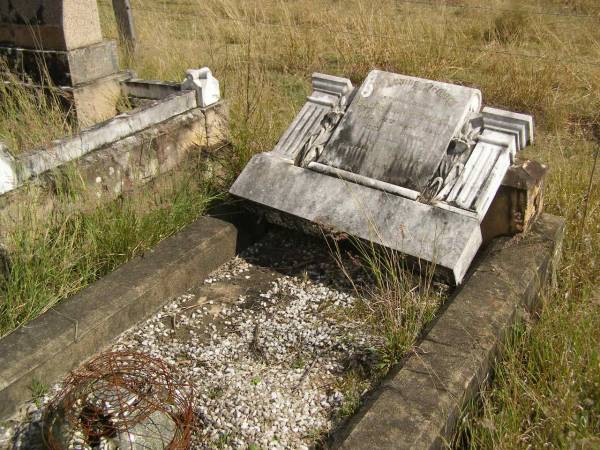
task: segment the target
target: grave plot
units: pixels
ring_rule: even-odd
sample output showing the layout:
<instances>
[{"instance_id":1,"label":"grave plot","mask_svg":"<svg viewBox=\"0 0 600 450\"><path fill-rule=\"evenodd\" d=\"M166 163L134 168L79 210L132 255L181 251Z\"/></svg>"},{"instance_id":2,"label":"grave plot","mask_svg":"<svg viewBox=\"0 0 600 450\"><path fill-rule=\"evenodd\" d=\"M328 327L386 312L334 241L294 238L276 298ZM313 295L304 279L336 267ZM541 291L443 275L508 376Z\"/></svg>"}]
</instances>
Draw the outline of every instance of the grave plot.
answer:
<instances>
[{"instance_id":1,"label":"grave plot","mask_svg":"<svg viewBox=\"0 0 600 450\"><path fill-rule=\"evenodd\" d=\"M398 348L388 348L392 344L369 312L369 307L353 286L354 282L364 292L375 292L368 270L358 265L360 254L332 254L321 239L308 237L276 228L259 242L213 273L196 288L168 303L150 319L122 335L107 352L140 352L169 364L183 383L181 389L190 394L196 421L189 448L309 448L326 441L329 434L356 410L362 397L376 385L392 362L390 352L402 354L410 348L422 326L431 319L449 292L447 287L438 283L426 286L419 278L407 275L404 298L394 305L404 310L388 312L402 314L395 330ZM4 432L17 435L18 448L27 448L39 435L44 410L30 404L26 420ZM111 436L107 435L103 441L108 449ZM143 439L132 432L132 441Z\"/></svg>"},{"instance_id":2,"label":"grave plot","mask_svg":"<svg viewBox=\"0 0 600 450\"><path fill-rule=\"evenodd\" d=\"M361 254L343 252L343 266L321 241L280 229L271 230L261 241L208 276L194 281L200 284L187 293L170 300L157 313L115 339L100 356L74 370L73 374L47 392L40 380L28 387L35 400L23 405L18 415L1 426L2 444L10 448L38 448L44 438L67 443L57 448L168 448L170 444L188 448L307 448L322 446L337 448L430 448L451 433L459 410L486 375L503 333L523 307L534 308L538 291L552 273L562 234L562 220L544 215L526 236L496 240L475 265L468 282L453 292L443 285L429 284L407 277L402 298L377 315L377 308L386 298L372 289L373 271L356 264ZM69 364L64 355L82 351L77 342L90 340L83 334L51 359ZM64 404L71 405L68 422L58 412ZM396 336L385 321L397 314ZM350 280L367 289L356 292ZM110 281L100 288L109 293ZM16 390L9 385L2 394ZM144 269L132 266L131 273ZM388 294L401 292L397 286Z\"/></svg>"},{"instance_id":3,"label":"grave plot","mask_svg":"<svg viewBox=\"0 0 600 450\"><path fill-rule=\"evenodd\" d=\"M272 152L255 156L229 192L248 201L247 206L269 221L349 239L402 253L418 267L434 264L442 276L463 288L457 296L477 288L479 294L489 294L472 265L485 242L501 234L531 230L541 213L541 188L545 167L532 162L518 163L515 155L533 140L533 120L529 116L482 106L482 94L476 89L374 70L357 89L345 78L314 74L312 96ZM233 447L262 445L277 448L312 446L333 430L353 403L377 385L379 369L397 364L444 298L441 288L430 304L419 283L409 287L425 310L415 323L401 323L413 330L393 353L372 323L373 309L360 316L370 305L345 284L336 267L308 241L272 236L257 258L247 254L232 263L195 292L173 302L146 323L121 337L114 350L124 356L140 350L172 366L188 384L176 382L177 395L188 395L193 405L194 431L191 445ZM54 82L71 95L71 106L85 131L40 151L1 152L2 192L8 206L17 203L24 186L50 186L41 176L74 162L89 193L85 201L116 197L177 166L192 146L209 148L222 141L223 110L218 83L207 68L189 71L183 83L152 83L119 72L114 43L102 40L94 1L79 5L59 1L39 0L15 7L1 4L9 45L3 50L13 67L21 66L33 81L39 75L31 61L42 57ZM108 321L101 318L98 290L94 293L97 310L80 321L71 315L74 303L49 312L74 325L74 339L66 339L63 326L50 327L60 339L37 346L30 354L47 357L41 362L17 349L30 364L25 375L14 369L2 379L2 399L21 399L25 380L37 372L54 381L120 333L123 327L146 317L157 303L164 302L176 288L168 286L169 269L176 274L172 284L190 285L181 271L148 263L132 275L144 295L134 296L137 285L129 286L130 279L115 277L127 297ZM100 446L99 439L129 439L116 430L127 421L115 414L115 406L85 400L82 413L72 416L82 427L65 446ZM400 432L391 425L373 436L373 423L388 423L367 410L347 434L348 441L384 440ZM150 392L135 392L123 403L121 387L104 388L100 392L131 408L142 407L177 421L178 414L162 404L161 411L148 407ZM28 328L10 336L5 348L15 351L17 341L29 342L50 316L46 314ZM528 297L540 287L524 276L527 284L502 312L502 321L510 321L520 297ZM558 241L560 225L546 218L535 233L545 243ZM225 249L210 248L210 267L228 258L239 243L229 238ZM34 9L45 48L34 48L23 22L34 21ZM115 117L117 95L125 95L137 108ZM35 420L17 433L17 443L37 430ZM547 259L530 261L534 273L547 271ZM5 207L3 218L18 224L19 213ZM64 357L64 367L52 367L48 354ZM373 404L396 405L397 400L383 394ZM52 200L39 210L41 215L53 212ZM161 142L148 153L145 145L156 138ZM216 226L215 235L231 233L231 229ZM79 354L67 357L61 343ZM490 343L484 350L487 361L494 350ZM161 283L152 284L152 273L161 277ZM399 305L392 314L408 314ZM111 368L110 356L99 359ZM143 298L149 305L130 305ZM268 246L284 248L280 255ZM344 389L353 380L355 391ZM3 404L3 413L15 406ZM505 283L505 268L498 276ZM305 268L298 274L297 263Z\"/></svg>"}]
</instances>

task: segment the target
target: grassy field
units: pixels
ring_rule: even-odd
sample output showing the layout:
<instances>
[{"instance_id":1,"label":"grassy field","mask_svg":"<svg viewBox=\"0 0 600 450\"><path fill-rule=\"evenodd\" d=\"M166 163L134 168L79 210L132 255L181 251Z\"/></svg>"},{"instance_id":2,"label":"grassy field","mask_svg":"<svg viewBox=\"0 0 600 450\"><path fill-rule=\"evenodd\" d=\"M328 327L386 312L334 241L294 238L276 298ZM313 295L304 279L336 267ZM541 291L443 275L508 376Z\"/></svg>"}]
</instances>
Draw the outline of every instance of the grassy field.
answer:
<instances>
[{"instance_id":1,"label":"grassy field","mask_svg":"<svg viewBox=\"0 0 600 450\"><path fill-rule=\"evenodd\" d=\"M447 445L462 448L600 448L600 294L597 286L600 275L600 195L598 191L599 168L590 186L590 178L598 145L592 131L600 122L600 6L596 0L453 0L448 2L331 0L132 0L139 41L137 54L123 56L123 66L134 68L142 78L181 80L186 69L208 65L221 82L223 94L231 104L231 133L236 152L228 172L232 180L253 153L270 150L310 92L310 74L315 71L349 77L357 84L374 68L472 86L482 90L486 104L535 115L536 142L525 155L550 165L546 194L547 211L566 217L568 226L557 286L545 293L542 313L516 328L499 361L493 382L484 388L482 399L465 410L455 441ZM143 244L127 237L147 229L143 218L127 220L129 208L114 207L106 219L95 221L98 217L77 219L74 233L72 222L58 217L50 232L14 239L23 243L24 274L10 307L15 314L6 328L22 322L118 264L110 255L130 255L190 220L203 208L191 208L207 196L186 197L187 193L206 192L197 187L168 190L160 200L176 210L178 194L185 197L182 216L166 212L170 225ZM23 135L36 136L32 128L45 128L44 123L33 120L24 128L10 121L20 109L12 108L0 122L0 138L33 146ZM116 37L110 0L99 0L105 36ZM53 294L33 311L23 310L24 300L47 290ZM38 256L49 248L56 255L46 260ZM125 248L111 249L110 242L123 240ZM86 262L81 254L105 255ZM46 284L40 283L38 273L45 273ZM73 268L68 261L74 260L81 264ZM61 255L63 247L73 253ZM39 139L47 138L39 129Z\"/></svg>"},{"instance_id":2,"label":"grassy field","mask_svg":"<svg viewBox=\"0 0 600 450\"><path fill-rule=\"evenodd\" d=\"M567 217L568 227L557 287L546 293L543 312L515 330L502 355L492 384L485 388L480 401L466 409L456 439L448 445L461 448L600 448L600 365L600 300L597 285L600 273L600 196L598 192L598 171L589 189L594 152L599 150L591 130L600 122L600 6L595 0L455 1L430 5L400 1L318 0L277 1L273 0L191 0L185 1L133 0L140 43L139 52L128 61L142 77L180 80L186 68L210 65L232 106L232 133L239 157L231 171L237 173L252 153L270 149L309 93L311 73L316 71L347 76L358 84L372 67L481 88L486 104L535 115L537 142L525 154L551 166L546 195L548 212ZM103 4L106 34L115 36L107 1Z\"/></svg>"}]
</instances>

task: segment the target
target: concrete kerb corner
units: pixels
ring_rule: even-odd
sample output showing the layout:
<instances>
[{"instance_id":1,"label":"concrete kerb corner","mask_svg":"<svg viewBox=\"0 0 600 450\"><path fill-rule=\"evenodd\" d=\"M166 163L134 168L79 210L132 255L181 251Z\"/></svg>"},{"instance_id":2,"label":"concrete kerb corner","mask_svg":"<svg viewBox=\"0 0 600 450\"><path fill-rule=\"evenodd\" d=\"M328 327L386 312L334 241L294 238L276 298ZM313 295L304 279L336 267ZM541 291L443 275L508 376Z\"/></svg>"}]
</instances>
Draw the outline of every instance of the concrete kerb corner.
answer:
<instances>
[{"instance_id":1,"label":"concrete kerb corner","mask_svg":"<svg viewBox=\"0 0 600 450\"><path fill-rule=\"evenodd\" d=\"M469 278L450 301L419 344L419 353L409 357L402 366L393 370L369 397L356 415L332 437L331 447L341 449L439 449L451 439L463 406L475 397L481 385L491 370L500 345L519 318L522 308L530 309L535 306L541 288L552 276L559 257L564 230L564 219L544 213L528 234L497 240L475 264Z\"/></svg>"}]
</instances>

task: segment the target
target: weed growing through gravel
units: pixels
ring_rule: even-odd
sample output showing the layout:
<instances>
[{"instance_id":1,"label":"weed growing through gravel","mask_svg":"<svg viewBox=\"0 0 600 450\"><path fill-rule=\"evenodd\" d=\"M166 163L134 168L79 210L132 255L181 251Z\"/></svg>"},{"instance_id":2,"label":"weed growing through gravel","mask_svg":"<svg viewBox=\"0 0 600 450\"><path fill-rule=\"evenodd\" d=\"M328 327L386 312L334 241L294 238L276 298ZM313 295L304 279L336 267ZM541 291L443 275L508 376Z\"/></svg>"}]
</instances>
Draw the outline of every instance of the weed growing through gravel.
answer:
<instances>
[{"instance_id":1,"label":"weed growing through gravel","mask_svg":"<svg viewBox=\"0 0 600 450\"><path fill-rule=\"evenodd\" d=\"M418 263L421 275L416 275L404 256L391 249L356 239L350 238L352 253L348 252L345 258L337 239L330 239L333 255L344 274L353 287L359 300L357 304L355 314L371 323L372 331L382 339L377 351L378 355L377 366L381 375L387 373L391 367L398 363L413 348L424 326L433 319L437 310L444 300L448 290L447 286L434 281L435 265L428 263Z\"/></svg>"},{"instance_id":2,"label":"weed growing through gravel","mask_svg":"<svg viewBox=\"0 0 600 450\"><path fill-rule=\"evenodd\" d=\"M49 386L41 382L37 379L33 379L31 384L29 387L31 394L32 400L39 409L41 407L43 398L49 391Z\"/></svg>"}]
</instances>

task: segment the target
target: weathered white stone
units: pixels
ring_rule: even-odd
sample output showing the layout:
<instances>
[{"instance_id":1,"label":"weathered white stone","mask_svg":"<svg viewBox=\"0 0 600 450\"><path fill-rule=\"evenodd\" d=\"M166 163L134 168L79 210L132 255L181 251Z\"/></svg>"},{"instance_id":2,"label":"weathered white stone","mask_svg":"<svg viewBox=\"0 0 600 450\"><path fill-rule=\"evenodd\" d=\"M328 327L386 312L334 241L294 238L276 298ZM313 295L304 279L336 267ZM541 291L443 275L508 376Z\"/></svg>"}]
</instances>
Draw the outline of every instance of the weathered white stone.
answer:
<instances>
[{"instance_id":1,"label":"weathered white stone","mask_svg":"<svg viewBox=\"0 0 600 450\"><path fill-rule=\"evenodd\" d=\"M313 93L290 127L272 152L255 156L232 187L230 193L264 207L268 218L273 218L272 209L321 225L327 229L350 234L434 263L452 273L455 282L460 283L482 242L480 225L516 152L533 139L533 118L487 107L481 114L482 94L476 89L375 70L371 72L361 86L354 91L349 80L317 74L313 78Z\"/></svg>"},{"instance_id":2,"label":"weathered white stone","mask_svg":"<svg viewBox=\"0 0 600 450\"><path fill-rule=\"evenodd\" d=\"M216 103L220 100L220 88L219 81L213 77L212 73L209 68L205 67L200 69L191 69L186 72L186 77L181 86L182 90L192 90L196 91L198 104L199 107L206 107Z\"/></svg>"},{"instance_id":3,"label":"weathered white stone","mask_svg":"<svg viewBox=\"0 0 600 450\"><path fill-rule=\"evenodd\" d=\"M532 116L524 114L512 112L490 107L485 107L482 112L485 128L489 130L495 130L506 133L516 134L518 142L517 150L521 150L528 145L533 143L534 137L534 120Z\"/></svg>"},{"instance_id":4,"label":"weathered white stone","mask_svg":"<svg viewBox=\"0 0 600 450\"><path fill-rule=\"evenodd\" d=\"M79 134L73 137L58 141L47 148L24 153L13 161L6 151L4 158L0 152L0 194L12 190L27 180L114 142L197 107L196 97L193 92L180 92L163 100L136 111L118 116L102 124L84 130ZM19 168L18 179L16 175L16 169L17 165Z\"/></svg>"},{"instance_id":5,"label":"weathered white stone","mask_svg":"<svg viewBox=\"0 0 600 450\"><path fill-rule=\"evenodd\" d=\"M307 98L307 102L272 151L292 162L298 160L299 155L305 145L312 136L317 136L321 128L321 124L325 116L333 111L335 107L348 104L348 97L353 91L353 86L349 79L332 76L318 73L314 73L312 77L313 93Z\"/></svg>"},{"instance_id":6,"label":"weathered white stone","mask_svg":"<svg viewBox=\"0 0 600 450\"><path fill-rule=\"evenodd\" d=\"M4 145L5 144L0 143L0 194L9 191L13 189L17 186L17 177L15 169L15 164L14 159L10 153L9 154Z\"/></svg>"}]
</instances>

